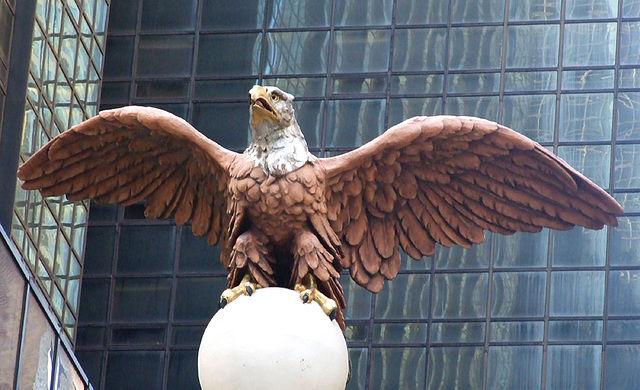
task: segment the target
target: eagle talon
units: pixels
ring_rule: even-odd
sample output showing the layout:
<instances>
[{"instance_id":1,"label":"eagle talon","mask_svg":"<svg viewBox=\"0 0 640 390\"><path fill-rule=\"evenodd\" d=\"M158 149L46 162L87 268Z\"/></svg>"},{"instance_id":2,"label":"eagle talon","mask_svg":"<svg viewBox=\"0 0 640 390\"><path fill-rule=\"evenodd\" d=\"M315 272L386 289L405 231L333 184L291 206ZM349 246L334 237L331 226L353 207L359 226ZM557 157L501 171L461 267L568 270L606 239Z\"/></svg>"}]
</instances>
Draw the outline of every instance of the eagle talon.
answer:
<instances>
[{"instance_id":1,"label":"eagle talon","mask_svg":"<svg viewBox=\"0 0 640 390\"><path fill-rule=\"evenodd\" d=\"M247 274L243 278L241 282L235 287L226 289L221 295L219 303L219 308L221 309L242 295L252 296L256 289L263 287L257 283L251 281L251 277Z\"/></svg>"},{"instance_id":2,"label":"eagle talon","mask_svg":"<svg viewBox=\"0 0 640 390\"><path fill-rule=\"evenodd\" d=\"M304 304L314 301L318 303L324 312L331 320L335 319L337 312L337 305L335 301L326 296L317 289L315 279L311 274L307 274L302 283L294 285L294 289L300 293L300 298Z\"/></svg>"}]
</instances>

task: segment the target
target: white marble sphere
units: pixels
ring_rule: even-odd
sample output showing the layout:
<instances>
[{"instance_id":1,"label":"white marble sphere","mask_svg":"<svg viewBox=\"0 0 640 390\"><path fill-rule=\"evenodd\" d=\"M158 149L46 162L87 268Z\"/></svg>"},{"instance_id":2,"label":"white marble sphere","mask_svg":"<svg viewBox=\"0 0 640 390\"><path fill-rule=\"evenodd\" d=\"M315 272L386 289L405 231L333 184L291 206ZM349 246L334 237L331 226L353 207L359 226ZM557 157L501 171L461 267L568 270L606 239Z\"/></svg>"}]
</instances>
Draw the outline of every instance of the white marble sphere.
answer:
<instances>
[{"instance_id":1,"label":"white marble sphere","mask_svg":"<svg viewBox=\"0 0 640 390\"><path fill-rule=\"evenodd\" d=\"M216 313L205 330L198 354L198 373L202 390L268 389L344 390L348 374L348 355L345 339L336 321L331 321L316 302L305 304L301 301L299 293L288 289L274 287L258 289L252 296L241 296Z\"/></svg>"}]
</instances>

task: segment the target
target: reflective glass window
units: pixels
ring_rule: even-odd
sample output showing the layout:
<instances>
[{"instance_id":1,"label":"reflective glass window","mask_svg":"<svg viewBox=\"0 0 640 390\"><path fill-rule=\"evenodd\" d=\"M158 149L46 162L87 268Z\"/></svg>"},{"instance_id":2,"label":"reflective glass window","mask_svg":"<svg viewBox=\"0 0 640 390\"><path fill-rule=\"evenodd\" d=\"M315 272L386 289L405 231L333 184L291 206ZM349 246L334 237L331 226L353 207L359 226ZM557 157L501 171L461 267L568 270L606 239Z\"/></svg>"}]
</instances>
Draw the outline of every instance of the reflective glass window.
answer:
<instances>
[{"instance_id":1,"label":"reflective glass window","mask_svg":"<svg viewBox=\"0 0 640 390\"><path fill-rule=\"evenodd\" d=\"M436 274L434 279L435 285L433 300L433 318L478 318L486 316L488 281L487 273L462 273L460 274Z\"/></svg>"},{"instance_id":2,"label":"reflective glass window","mask_svg":"<svg viewBox=\"0 0 640 390\"><path fill-rule=\"evenodd\" d=\"M334 24L341 26L352 26L381 25L387 24L391 23L393 5L393 1L389 0L366 0L360 1L338 0L336 3L336 13L337 19Z\"/></svg>"},{"instance_id":3,"label":"reflective glass window","mask_svg":"<svg viewBox=\"0 0 640 390\"><path fill-rule=\"evenodd\" d=\"M305 1L287 0L276 0L270 8L271 12L267 20L269 28L291 28L318 27L329 26L331 22L332 1L328 0L320 0L309 2Z\"/></svg>"},{"instance_id":4,"label":"reflective glass window","mask_svg":"<svg viewBox=\"0 0 640 390\"><path fill-rule=\"evenodd\" d=\"M493 274L491 313L492 317L538 317L544 315L545 310L546 272L500 272Z\"/></svg>"},{"instance_id":5,"label":"reflective glass window","mask_svg":"<svg viewBox=\"0 0 640 390\"><path fill-rule=\"evenodd\" d=\"M604 303L604 287L605 275L604 271L553 271L551 275L550 312L551 316L599 316L603 315Z\"/></svg>"},{"instance_id":6,"label":"reflective glass window","mask_svg":"<svg viewBox=\"0 0 640 390\"><path fill-rule=\"evenodd\" d=\"M342 31L336 32L335 37L332 68L333 72L386 72L389 67L389 57L388 55L391 35L389 30L355 30L351 31Z\"/></svg>"},{"instance_id":7,"label":"reflective glass window","mask_svg":"<svg viewBox=\"0 0 640 390\"><path fill-rule=\"evenodd\" d=\"M607 65L613 65L615 61L616 34L617 28L615 23L579 23L565 25L564 45L563 54L563 66L584 66Z\"/></svg>"},{"instance_id":8,"label":"reflective glass window","mask_svg":"<svg viewBox=\"0 0 640 390\"><path fill-rule=\"evenodd\" d=\"M506 66L510 68L535 67L554 67L558 65L559 47L559 25L555 24L549 24L547 25L525 25L509 26L508 29L506 61Z\"/></svg>"},{"instance_id":9,"label":"reflective glass window","mask_svg":"<svg viewBox=\"0 0 640 390\"><path fill-rule=\"evenodd\" d=\"M488 364L487 383L487 388L533 389L540 388L542 380L542 346L491 346L489 349Z\"/></svg>"},{"instance_id":10,"label":"reflective glass window","mask_svg":"<svg viewBox=\"0 0 640 390\"><path fill-rule=\"evenodd\" d=\"M448 19L449 11L449 3L442 1L405 0L397 0L396 13L396 24L446 24Z\"/></svg>"},{"instance_id":11,"label":"reflective glass window","mask_svg":"<svg viewBox=\"0 0 640 390\"><path fill-rule=\"evenodd\" d=\"M483 347L432 347L429 351L428 360L427 385L427 389L431 390L440 389L452 389L457 387L472 390L479 390L483 389L483 376L486 366Z\"/></svg>"},{"instance_id":12,"label":"reflective glass window","mask_svg":"<svg viewBox=\"0 0 640 390\"><path fill-rule=\"evenodd\" d=\"M328 62L329 32L321 31L292 31L290 32L273 32L267 34L266 61L264 73L270 75L283 75L300 73L305 74L312 74L323 73L327 71Z\"/></svg>"},{"instance_id":13,"label":"reflective glass window","mask_svg":"<svg viewBox=\"0 0 640 390\"><path fill-rule=\"evenodd\" d=\"M377 388L390 390L410 388L424 388L425 373L427 354L425 348L374 348L372 354L370 383L375 383Z\"/></svg>"},{"instance_id":14,"label":"reflective glass window","mask_svg":"<svg viewBox=\"0 0 640 390\"><path fill-rule=\"evenodd\" d=\"M443 70L445 65L445 60L447 32L446 28L426 28L422 29L412 28L410 29L397 29L394 34L392 67L394 71L424 71Z\"/></svg>"},{"instance_id":15,"label":"reflective glass window","mask_svg":"<svg viewBox=\"0 0 640 390\"><path fill-rule=\"evenodd\" d=\"M134 383L136 388L155 389L162 389L162 384L164 361L164 351L113 351L109 353L106 368L106 379L105 388L122 389L131 388Z\"/></svg>"},{"instance_id":16,"label":"reflective glass window","mask_svg":"<svg viewBox=\"0 0 640 390\"><path fill-rule=\"evenodd\" d=\"M117 270L118 274L129 274L142 273L156 275L172 272L175 255L176 226L155 226L151 227L133 226L123 226L120 237Z\"/></svg>"},{"instance_id":17,"label":"reflective glass window","mask_svg":"<svg viewBox=\"0 0 640 390\"><path fill-rule=\"evenodd\" d=\"M602 345L585 345L581 346L563 345L553 345L549 346L547 359L546 388L549 389L566 390L571 389L595 389L600 387Z\"/></svg>"},{"instance_id":18,"label":"reflective glass window","mask_svg":"<svg viewBox=\"0 0 640 390\"><path fill-rule=\"evenodd\" d=\"M199 40L199 54L197 60L196 76L210 76L252 74L257 73L257 69L260 57L258 51L260 47L261 35L257 33L246 33L242 34L230 34L200 35Z\"/></svg>"},{"instance_id":19,"label":"reflective glass window","mask_svg":"<svg viewBox=\"0 0 640 390\"><path fill-rule=\"evenodd\" d=\"M118 278L115 283L112 313L113 321L132 323L138 322L163 321L167 321L169 313L169 304L171 296L171 280L164 278ZM140 302L153 302L154 304L149 304L141 305Z\"/></svg>"},{"instance_id":20,"label":"reflective glass window","mask_svg":"<svg viewBox=\"0 0 640 390\"><path fill-rule=\"evenodd\" d=\"M168 35L166 36L144 36L140 37L139 42L136 70L137 76L142 77L168 77L189 76L191 72L192 64L194 37L189 35Z\"/></svg>"},{"instance_id":21,"label":"reflective glass window","mask_svg":"<svg viewBox=\"0 0 640 390\"><path fill-rule=\"evenodd\" d=\"M491 69L500 67L502 55L503 30L502 26L471 26L467 27L452 27L449 48L449 58L448 65L450 69Z\"/></svg>"},{"instance_id":22,"label":"reflective glass window","mask_svg":"<svg viewBox=\"0 0 640 390\"><path fill-rule=\"evenodd\" d=\"M165 0L161 1L149 0L143 0L142 11L141 30L148 31L160 30L164 31L173 30L186 30L195 28L196 20L196 13L198 6L198 0Z\"/></svg>"}]
</instances>

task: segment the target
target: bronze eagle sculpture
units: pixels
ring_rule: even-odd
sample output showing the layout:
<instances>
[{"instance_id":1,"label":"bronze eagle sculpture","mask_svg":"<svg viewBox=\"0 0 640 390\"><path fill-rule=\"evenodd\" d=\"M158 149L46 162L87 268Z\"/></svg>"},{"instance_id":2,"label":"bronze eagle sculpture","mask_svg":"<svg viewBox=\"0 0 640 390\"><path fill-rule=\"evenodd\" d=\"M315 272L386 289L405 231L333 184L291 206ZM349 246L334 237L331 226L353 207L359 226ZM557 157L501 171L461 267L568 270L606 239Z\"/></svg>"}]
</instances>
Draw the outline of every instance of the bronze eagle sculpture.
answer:
<instances>
[{"instance_id":1,"label":"bronze eagle sculpture","mask_svg":"<svg viewBox=\"0 0 640 390\"><path fill-rule=\"evenodd\" d=\"M282 286L299 290L303 301L315 300L344 328L342 311L346 304L338 279L343 268L348 268L354 281L375 293L381 290L384 280L394 279L401 265L400 248L414 259L432 255L437 245L469 247L484 240L484 230L510 235L517 231L538 232L544 227L565 230L577 225L593 229L617 225L617 218L624 210L611 196L539 144L504 126L480 118L448 116L414 117L388 129L379 137L352 151L336 157L318 158L311 154L295 118L293 96L275 87L254 86L249 93L251 144L242 154L229 151L204 136L184 120L159 109L133 106L104 111L54 138L24 163L17 173L25 190L40 189L45 196L65 194L70 201L92 198L98 203L117 203L125 206L146 201L145 217L165 219L174 216L177 226L191 222L194 235L207 236L209 245L221 244L221 261L228 272L229 288L221 295L221 306L260 287Z\"/></svg>"}]
</instances>

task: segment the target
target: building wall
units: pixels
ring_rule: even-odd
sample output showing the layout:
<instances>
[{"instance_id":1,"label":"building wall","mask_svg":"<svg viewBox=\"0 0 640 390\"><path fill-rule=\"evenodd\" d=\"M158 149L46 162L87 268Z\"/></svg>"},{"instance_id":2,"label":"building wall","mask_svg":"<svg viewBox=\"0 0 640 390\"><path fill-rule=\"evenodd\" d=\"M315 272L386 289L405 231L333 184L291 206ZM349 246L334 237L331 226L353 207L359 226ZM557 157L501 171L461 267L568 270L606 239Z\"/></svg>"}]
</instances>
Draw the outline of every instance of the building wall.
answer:
<instances>
[{"instance_id":1,"label":"building wall","mask_svg":"<svg viewBox=\"0 0 640 390\"><path fill-rule=\"evenodd\" d=\"M38 281L53 310L63 324L69 339L73 342L75 337L88 207L88 202L71 202L62 197L43 198L38 191L23 191L15 179L15 169L48 141L68 128L96 114L99 96L108 4L106 0L36 0L35 5L35 18L32 35L28 39L14 44L28 47L28 61L22 71L28 69L23 84L18 86L27 95L12 108L19 116L11 123L6 123L5 132L11 131L19 137L13 150L13 161L5 169L11 171L14 180L4 188L16 188L10 228L12 239Z\"/></svg>"},{"instance_id":2,"label":"building wall","mask_svg":"<svg viewBox=\"0 0 640 390\"><path fill-rule=\"evenodd\" d=\"M184 118L215 141L240 152L248 143L247 91L254 83L275 84L295 95L298 118L312 151L321 156L340 154L375 137L387 127L413 115L453 114L479 116L498 121L540 142L610 192L624 205L626 211L617 229L519 234L509 237L487 234L486 242L470 250L440 248L433 257L415 261L404 258L402 271L375 296L342 277L347 299L347 336L354 373L348 389L530 388L535 389L633 388L639 380L640 276L638 241L640 183L636 155L639 143L640 59L637 48L640 29L640 1L634 0L425 1L421 0L344 1L245 0L241 2L185 0L112 0L101 108L138 104L162 107ZM91 206L76 352L96 388L197 388L196 359L199 340L225 285L225 274L217 259L219 252L171 221L144 220L140 207Z\"/></svg>"}]
</instances>

